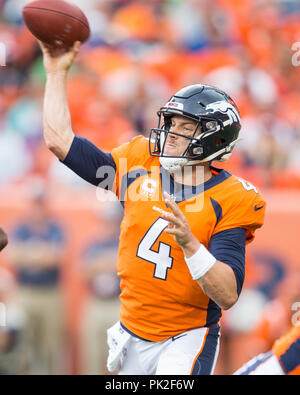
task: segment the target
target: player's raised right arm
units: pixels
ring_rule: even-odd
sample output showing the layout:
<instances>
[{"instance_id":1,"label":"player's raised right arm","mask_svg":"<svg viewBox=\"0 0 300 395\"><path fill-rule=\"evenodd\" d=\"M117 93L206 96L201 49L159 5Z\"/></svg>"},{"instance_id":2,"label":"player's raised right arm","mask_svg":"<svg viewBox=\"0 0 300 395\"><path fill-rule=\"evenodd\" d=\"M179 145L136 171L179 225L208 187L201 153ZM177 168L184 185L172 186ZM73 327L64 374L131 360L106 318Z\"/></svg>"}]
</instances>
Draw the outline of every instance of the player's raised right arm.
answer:
<instances>
[{"instance_id":1,"label":"player's raised right arm","mask_svg":"<svg viewBox=\"0 0 300 395\"><path fill-rule=\"evenodd\" d=\"M44 59L44 65L47 77L44 100L43 122L44 130L44 139L47 146L60 160L64 160L68 153L74 138L74 133L72 129L70 114L67 101L67 74L79 50L80 42L76 42L70 51L62 53L58 51L54 51L40 42L41 47Z\"/></svg>"},{"instance_id":2,"label":"player's raised right arm","mask_svg":"<svg viewBox=\"0 0 300 395\"><path fill-rule=\"evenodd\" d=\"M46 89L45 91L43 119L44 125L44 139L48 148L68 167L87 182L105 189L112 189L117 170L115 162L111 154L104 152L86 139L75 135L72 129L70 112L67 101L67 74L79 50L80 42L76 42L72 50L66 53L55 53L50 49L40 42L44 57L44 64L47 75Z\"/></svg>"}]
</instances>

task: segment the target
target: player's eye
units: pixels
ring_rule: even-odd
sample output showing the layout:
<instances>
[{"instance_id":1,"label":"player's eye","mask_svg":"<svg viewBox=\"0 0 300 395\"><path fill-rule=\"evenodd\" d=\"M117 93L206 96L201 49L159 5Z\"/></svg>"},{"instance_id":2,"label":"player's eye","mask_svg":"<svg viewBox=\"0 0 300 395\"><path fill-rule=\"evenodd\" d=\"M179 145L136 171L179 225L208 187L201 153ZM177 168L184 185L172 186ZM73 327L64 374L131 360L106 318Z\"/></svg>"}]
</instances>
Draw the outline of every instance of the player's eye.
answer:
<instances>
[{"instance_id":1,"label":"player's eye","mask_svg":"<svg viewBox=\"0 0 300 395\"><path fill-rule=\"evenodd\" d=\"M184 130L188 136L192 135L194 131L194 129L190 127L185 127Z\"/></svg>"}]
</instances>

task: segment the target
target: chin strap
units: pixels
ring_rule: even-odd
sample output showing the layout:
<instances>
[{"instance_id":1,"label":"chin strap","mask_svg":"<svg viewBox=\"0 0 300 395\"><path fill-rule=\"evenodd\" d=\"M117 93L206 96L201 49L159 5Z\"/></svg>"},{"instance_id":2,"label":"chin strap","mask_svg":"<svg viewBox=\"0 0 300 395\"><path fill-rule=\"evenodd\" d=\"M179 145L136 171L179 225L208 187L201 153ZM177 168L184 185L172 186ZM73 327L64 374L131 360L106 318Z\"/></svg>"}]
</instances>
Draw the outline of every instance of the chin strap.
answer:
<instances>
[{"instance_id":1,"label":"chin strap","mask_svg":"<svg viewBox=\"0 0 300 395\"><path fill-rule=\"evenodd\" d=\"M232 142L226 147L205 158L201 160L189 160L186 158L176 158L160 157L160 163L164 169L170 172L176 172L180 170L184 166L190 166L203 163L208 162L213 160L219 156L222 155L222 158L217 161L226 162L230 157L232 153L233 149L238 142L242 140L242 138L238 138Z\"/></svg>"},{"instance_id":2,"label":"chin strap","mask_svg":"<svg viewBox=\"0 0 300 395\"><path fill-rule=\"evenodd\" d=\"M171 172L176 173L176 172L181 170L184 165L185 167L188 163L189 162L188 159L184 158L176 158L160 157L159 159L161 164L163 168L169 172Z\"/></svg>"}]
</instances>

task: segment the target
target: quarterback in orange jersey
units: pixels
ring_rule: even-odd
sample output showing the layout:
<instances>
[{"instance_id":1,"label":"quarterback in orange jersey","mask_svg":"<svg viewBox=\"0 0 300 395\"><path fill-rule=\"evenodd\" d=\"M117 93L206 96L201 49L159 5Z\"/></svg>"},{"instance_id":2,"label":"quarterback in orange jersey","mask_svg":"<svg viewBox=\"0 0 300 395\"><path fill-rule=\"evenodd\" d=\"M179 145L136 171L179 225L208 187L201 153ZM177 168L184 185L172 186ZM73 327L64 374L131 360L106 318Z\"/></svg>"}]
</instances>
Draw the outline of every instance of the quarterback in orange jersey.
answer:
<instances>
[{"instance_id":1,"label":"quarterback in orange jersey","mask_svg":"<svg viewBox=\"0 0 300 395\"><path fill-rule=\"evenodd\" d=\"M234 374L237 375L300 375L300 319L295 326L285 335L278 339L274 344L270 352L257 356L247 363Z\"/></svg>"},{"instance_id":2,"label":"quarterback in orange jersey","mask_svg":"<svg viewBox=\"0 0 300 395\"><path fill-rule=\"evenodd\" d=\"M67 72L79 50L77 42L69 53L54 57L50 49L41 44L47 76L44 106L44 138L49 149L66 165L87 181L102 188L114 190L124 209L124 217L121 226L119 250L118 273L121 279L121 302L120 321L108 330L109 357L107 366L110 371L119 370L119 374L212 374L218 354L219 346L221 311L235 305L242 288L245 270L245 244L253 240L256 228L262 227L265 209L265 203L259 192L252 184L225 171L211 166L211 162L227 160L237 142L241 125L239 113L233 100L224 92L212 87L198 84L185 87L176 93L158 112L159 120L157 128L152 128L149 139L139 136L106 154L85 139L74 135L71 125L66 92Z\"/></svg>"}]
</instances>

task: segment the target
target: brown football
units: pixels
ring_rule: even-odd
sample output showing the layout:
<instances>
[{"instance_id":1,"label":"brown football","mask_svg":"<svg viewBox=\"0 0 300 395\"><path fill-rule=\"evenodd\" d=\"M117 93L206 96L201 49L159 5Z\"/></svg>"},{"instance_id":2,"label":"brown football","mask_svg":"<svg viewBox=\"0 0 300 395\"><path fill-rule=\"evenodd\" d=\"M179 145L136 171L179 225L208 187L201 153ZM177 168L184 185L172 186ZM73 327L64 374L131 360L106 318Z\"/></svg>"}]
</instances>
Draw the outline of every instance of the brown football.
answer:
<instances>
[{"instance_id":1,"label":"brown football","mask_svg":"<svg viewBox=\"0 0 300 395\"><path fill-rule=\"evenodd\" d=\"M28 3L23 9L23 17L27 27L36 38L52 47L71 48L75 41L85 42L89 38L90 32L89 23L85 15L80 8L73 4L62 0L38 0Z\"/></svg>"}]
</instances>

